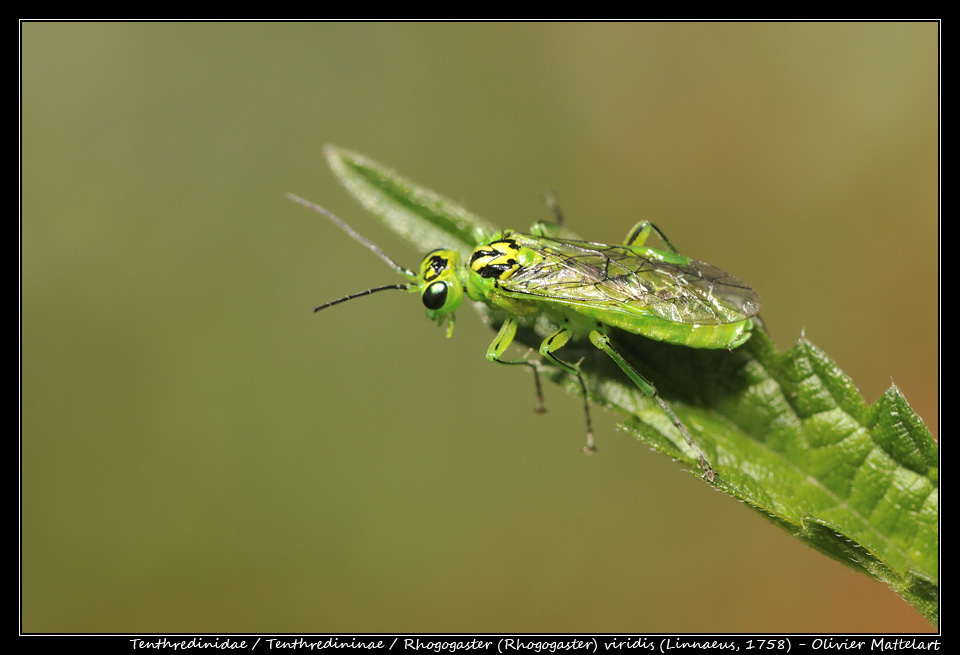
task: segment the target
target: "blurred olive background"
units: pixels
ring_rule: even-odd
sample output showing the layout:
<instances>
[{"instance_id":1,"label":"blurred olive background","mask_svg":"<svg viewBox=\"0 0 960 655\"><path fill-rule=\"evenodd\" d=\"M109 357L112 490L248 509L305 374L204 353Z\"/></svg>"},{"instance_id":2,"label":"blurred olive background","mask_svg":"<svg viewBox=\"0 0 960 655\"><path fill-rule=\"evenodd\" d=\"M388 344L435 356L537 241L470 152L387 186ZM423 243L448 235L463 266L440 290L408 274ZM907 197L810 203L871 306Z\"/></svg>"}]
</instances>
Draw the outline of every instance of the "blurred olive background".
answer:
<instances>
[{"instance_id":1,"label":"blurred olive background","mask_svg":"<svg viewBox=\"0 0 960 655\"><path fill-rule=\"evenodd\" d=\"M367 154L503 226L522 228L548 215L540 195L554 188L572 228L592 240L618 242L638 219L654 219L682 251L731 271L759 290L771 335L784 351L804 332L849 374L870 403L894 381L936 436L938 408L938 25L931 23L482 24L26 23L22 25L22 630L27 631L449 631L924 631L932 628L888 588L805 547L754 512L684 473L684 468L617 431L615 416L596 411L597 457L584 458L581 403L552 386L546 389L549 414L536 416L530 376L484 360L491 334L465 309L450 340L425 317L421 304L403 294L383 294L313 315L315 304L398 279L389 268L329 224L283 197L293 191L334 210L410 268L422 255L383 229L337 185L320 152L328 141Z\"/></svg>"}]
</instances>

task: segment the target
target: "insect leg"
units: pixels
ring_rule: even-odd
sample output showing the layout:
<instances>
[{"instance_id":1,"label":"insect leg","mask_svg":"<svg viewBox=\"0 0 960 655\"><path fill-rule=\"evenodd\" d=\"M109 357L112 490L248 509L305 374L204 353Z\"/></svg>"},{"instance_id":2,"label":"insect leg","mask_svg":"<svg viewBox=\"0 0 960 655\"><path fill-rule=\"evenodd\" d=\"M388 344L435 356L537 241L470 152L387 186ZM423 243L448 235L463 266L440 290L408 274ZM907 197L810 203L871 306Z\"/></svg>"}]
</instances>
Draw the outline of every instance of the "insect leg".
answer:
<instances>
[{"instance_id":1,"label":"insect leg","mask_svg":"<svg viewBox=\"0 0 960 655\"><path fill-rule=\"evenodd\" d=\"M551 190L546 192L544 195L544 201L551 212L554 215L556 226L562 226L564 222L564 216L560 208L555 192Z\"/></svg>"},{"instance_id":2,"label":"insect leg","mask_svg":"<svg viewBox=\"0 0 960 655\"><path fill-rule=\"evenodd\" d=\"M679 254L679 252L656 225L648 221L641 221L632 228L624 241L624 245L642 247L652 231L656 233L663 243L675 254Z\"/></svg>"},{"instance_id":3,"label":"insect leg","mask_svg":"<svg viewBox=\"0 0 960 655\"><path fill-rule=\"evenodd\" d=\"M582 391L587 433L586 438L586 444L582 450L587 454L595 453L596 449L593 437L592 424L589 409L589 403L586 386L580 372L579 366L560 360L554 353L565 345L572 335L571 331L567 327L563 327L544 340L541 344L539 351L542 357L571 374L576 376Z\"/></svg>"},{"instance_id":4,"label":"insect leg","mask_svg":"<svg viewBox=\"0 0 960 655\"><path fill-rule=\"evenodd\" d=\"M488 350L486 356L489 361L510 365L526 365L533 371L535 382L537 398L537 405L534 411L538 413L545 413L544 402L538 370L535 363L525 360L504 360L500 358L513 341L518 325L516 319L511 317L506 319Z\"/></svg>"},{"instance_id":5,"label":"insect leg","mask_svg":"<svg viewBox=\"0 0 960 655\"><path fill-rule=\"evenodd\" d=\"M713 482L715 476L714 472L701 451L683 424L665 401L661 398L653 384L640 375L629 362L613 348L607 335L595 329L589 336L592 343L611 357L614 361L630 378L644 394L657 400L663 411L671 420L691 447L695 451L704 474L704 478L709 482Z\"/></svg>"},{"instance_id":6,"label":"insect leg","mask_svg":"<svg viewBox=\"0 0 960 655\"><path fill-rule=\"evenodd\" d=\"M536 236L552 238L574 238L574 235L567 230L564 226L564 216L561 210L554 191L549 191L544 194L544 200L548 208L554 217L554 222L550 223L549 222L539 221L533 224L530 229L530 233Z\"/></svg>"}]
</instances>

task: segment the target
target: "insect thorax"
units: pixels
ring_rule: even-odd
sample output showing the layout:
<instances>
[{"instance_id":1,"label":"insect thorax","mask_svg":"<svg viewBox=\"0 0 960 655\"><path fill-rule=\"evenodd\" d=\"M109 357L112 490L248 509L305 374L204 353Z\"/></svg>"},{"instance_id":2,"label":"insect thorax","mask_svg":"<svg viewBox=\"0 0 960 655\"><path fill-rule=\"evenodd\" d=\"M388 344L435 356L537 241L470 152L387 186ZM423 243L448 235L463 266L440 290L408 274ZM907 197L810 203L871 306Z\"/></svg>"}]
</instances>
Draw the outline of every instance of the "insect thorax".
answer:
<instances>
[{"instance_id":1,"label":"insect thorax","mask_svg":"<svg viewBox=\"0 0 960 655\"><path fill-rule=\"evenodd\" d=\"M508 233L504 233L504 237L478 247L472 254L468 264L471 270L482 278L488 279L503 280L508 278L519 268L521 248L515 239L510 238Z\"/></svg>"},{"instance_id":2,"label":"insect thorax","mask_svg":"<svg viewBox=\"0 0 960 655\"><path fill-rule=\"evenodd\" d=\"M519 317L538 313L537 303L515 297L508 297L501 292L500 284L507 281L519 271L535 265L544 258L540 255L517 241L514 232L507 230L496 235L488 242L480 245L472 253L464 268L464 285L471 299L483 301L496 308L505 310Z\"/></svg>"}]
</instances>

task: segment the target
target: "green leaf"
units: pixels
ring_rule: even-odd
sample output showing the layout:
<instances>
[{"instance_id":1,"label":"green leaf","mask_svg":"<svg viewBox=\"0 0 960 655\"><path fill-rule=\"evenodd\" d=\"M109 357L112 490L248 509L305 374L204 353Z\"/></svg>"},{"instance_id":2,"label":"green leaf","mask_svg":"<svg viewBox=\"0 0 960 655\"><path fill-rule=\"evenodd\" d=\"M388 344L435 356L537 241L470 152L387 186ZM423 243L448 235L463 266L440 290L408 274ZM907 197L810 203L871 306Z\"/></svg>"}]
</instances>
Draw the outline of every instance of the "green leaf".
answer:
<instances>
[{"instance_id":1,"label":"green leaf","mask_svg":"<svg viewBox=\"0 0 960 655\"><path fill-rule=\"evenodd\" d=\"M324 148L324 153L331 167L341 182L361 203L365 208L381 220L384 224L425 253L435 249L458 249L464 257L468 256L479 242L497 231L496 227L450 200L399 175L394 171L363 155L327 144Z\"/></svg>"},{"instance_id":2,"label":"green leaf","mask_svg":"<svg viewBox=\"0 0 960 655\"><path fill-rule=\"evenodd\" d=\"M716 472L715 486L755 508L808 545L889 585L932 623L937 623L938 581L938 455L936 443L897 388L892 387L875 403L868 407L851 382L815 345L804 339L780 356L766 333L758 330L746 344L733 352L697 350L669 345L618 332L617 346L656 387L690 431ZM621 427L654 448L685 462L698 472L696 456L654 402L644 396L604 357L598 357L585 346L576 346L571 358L585 357L582 367L589 380L591 400L625 416ZM550 371L550 377L573 393L578 393L576 381ZM537 346L539 335L523 336L524 344Z\"/></svg>"},{"instance_id":3,"label":"green leaf","mask_svg":"<svg viewBox=\"0 0 960 655\"><path fill-rule=\"evenodd\" d=\"M851 567L886 583L935 625L938 619L938 446L896 386L869 407L853 384L827 356L804 338L781 356L764 330L758 328L747 343L734 351L699 350L662 343L611 329L618 350L650 381L682 420L716 471L715 486L749 505L805 543ZM327 145L325 153L339 179L366 208L423 252L453 246L468 256L475 244L498 229L446 198L421 187L362 155ZM657 450L687 463L696 476L700 472L695 454L657 404L641 392L606 355L586 342L565 345L565 359L583 362L581 366L591 400L623 416L622 428ZM520 329L516 340L535 349L553 329L545 319L534 329ZM578 396L580 392L577 380L555 367L543 366L543 375ZM482 319L496 329L504 318L479 305Z\"/></svg>"}]
</instances>

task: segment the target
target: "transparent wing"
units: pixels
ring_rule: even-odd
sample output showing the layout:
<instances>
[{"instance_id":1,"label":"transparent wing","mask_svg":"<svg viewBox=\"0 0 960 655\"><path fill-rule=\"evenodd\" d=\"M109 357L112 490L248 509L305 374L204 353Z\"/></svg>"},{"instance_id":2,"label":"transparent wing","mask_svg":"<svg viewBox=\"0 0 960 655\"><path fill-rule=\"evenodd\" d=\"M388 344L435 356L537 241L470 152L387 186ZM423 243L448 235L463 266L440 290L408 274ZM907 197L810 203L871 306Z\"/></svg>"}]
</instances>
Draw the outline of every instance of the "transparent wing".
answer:
<instances>
[{"instance_id":1,"label":"transparent wing","mask_svg":"<svg viewBox=\"0 0 960 655\"><path fill-rule=\"evenodd\" d=\"M735 277L709 264L696 260L683 264L669 263L646 257L633 248L519 234L513 234L519 245L529 248L540 255L535 263L520 267L506 279L500 281L500 288L513 293L533 295L546 302L608 306L619 313L626 310L639 316L655 316L674 323L713 325L737 322L756 315L761 307L758 293Z\"/></svg>"}]
</instances>

